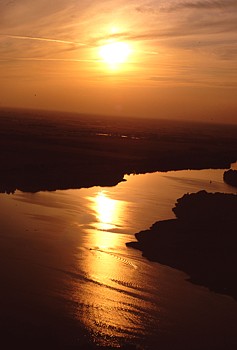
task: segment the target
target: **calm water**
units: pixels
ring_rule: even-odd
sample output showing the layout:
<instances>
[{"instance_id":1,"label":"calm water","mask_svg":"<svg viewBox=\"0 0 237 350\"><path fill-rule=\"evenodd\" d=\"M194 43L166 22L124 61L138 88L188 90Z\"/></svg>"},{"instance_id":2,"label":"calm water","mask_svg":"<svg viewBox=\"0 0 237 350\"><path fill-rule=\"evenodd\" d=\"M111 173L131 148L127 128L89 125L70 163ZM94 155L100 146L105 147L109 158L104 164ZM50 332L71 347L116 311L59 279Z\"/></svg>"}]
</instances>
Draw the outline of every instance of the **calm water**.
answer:
<instances>
[{"instance_id":1,"label":"calm water","mask_svg":"<svg viewBox=\"0 0 237 350\"><path fill-rule=\"evenodd\" d=\"M124 344L135 344L138 349L153 349L159 346L163 349L234 349L237 344L237 303L229 297L216 294L203 287L193 285L186 281L187 277L184 273L159 264L150 262L141 256L140 252L126 247L125 243L134 240L134 233L151 226L155 221L174 217L172 209L177 198L188 192L195 192L201 189L231 193L235 190L222 182L223 170L204 170L200 171L183 171L126 176L126 180L115 187L106 188L95 187L87 189L34 193L36 194L17 192L13 195L0 194L0 237L1 245L0 270L3 287L1 291L2 309L2 319L9 323L14 322L14 328L23 322L26 326L34 320L40 327L52 327L54 315L71 319L83 329L89 341L98 345L119 347ZM80 344L81 330L76 341Z\"/></svg>"}]
</instances>

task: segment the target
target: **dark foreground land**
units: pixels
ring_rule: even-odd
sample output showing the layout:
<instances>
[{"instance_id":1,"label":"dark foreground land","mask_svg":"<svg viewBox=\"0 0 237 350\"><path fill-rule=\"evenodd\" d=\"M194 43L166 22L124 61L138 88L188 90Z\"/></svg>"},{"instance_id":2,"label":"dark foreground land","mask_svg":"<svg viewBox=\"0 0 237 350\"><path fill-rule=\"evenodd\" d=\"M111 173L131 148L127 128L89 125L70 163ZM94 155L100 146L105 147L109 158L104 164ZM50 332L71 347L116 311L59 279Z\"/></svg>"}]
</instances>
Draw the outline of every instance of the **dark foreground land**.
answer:
<instances>
[{"instance_id":1,"label":"dark foreground land","mask_svg":"<svg viewBox=\"0 0 237 350\"><path fill-rule=\"evenodd\" d=\"M229 168L230 164L237 159L237 126L185 123L157 120L128 119L68 114L64 113L6 109L0 111L0 162L1 166L0 179L0 192L13 192L17 189L29 192L36 192L42 190L50 190L88 187L96 185L106 186L115 185L123 179L124 174L185 169L220 168Z\"/></svg>"},{"instance_id":2,"label":"dark foreground land","mask_svg":"<svg viewBox=\"0 0 237 350\"><path fill-rule=\"evenodd\" d=\"M214 193L207 193L206 191L190 194L185 194L182 198L178 199L173 210L177 218L174 219L156 222L149 230L139 232L135 235L138 242L131 242L126 245L142 250L144 256L152 260L181 270L185 272L190 276L190 280L194 283L206 286L212 290L220 293L229 295L237 299L237 256L236 252L237 242L237 236L236 232L237 222L237 195L232 194Z\"/></svg>"}]
</instances>

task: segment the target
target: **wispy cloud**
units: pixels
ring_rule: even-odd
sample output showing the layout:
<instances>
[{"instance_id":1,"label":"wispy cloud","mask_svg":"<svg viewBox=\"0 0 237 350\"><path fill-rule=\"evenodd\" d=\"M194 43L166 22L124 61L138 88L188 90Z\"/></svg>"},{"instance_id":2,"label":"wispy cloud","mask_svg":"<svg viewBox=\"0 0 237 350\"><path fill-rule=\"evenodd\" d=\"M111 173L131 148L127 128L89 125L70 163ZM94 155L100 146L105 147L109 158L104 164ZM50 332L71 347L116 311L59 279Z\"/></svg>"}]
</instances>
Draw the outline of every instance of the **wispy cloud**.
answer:
<instances>
[{"instance_id":1,"label":"wispy cloud","mask_svg":"<svg viewBox=\"0 0 237 350\"><path fill-rule=\"evenodd\" d=\"M163 12L171 12L179 10L191 9L204 10L210 10L236 8L237 6L237 0L197 0L192 1L186 0L188 1L161 1L157 3L151 1L149 5L143 4L139 5L135 7L135 10L140 13L147 14L151 14L156 15Z\"/></svg>"},{"instance_id":2,"label":"wispy cloud","mask_svg":"<svg viewBox=\"0 0 237 350\"><path fill-rule=\"evenodd\" d=\"M111 40L129 41L135 48L134 61L151 60L154 64L155 69L161 68L160 57L167 53L167 61L163 60L163 69L167 72L168 61L180 55L185 58L188 52L193 52L201 59L205 56L211 55L216 60L233 62L236 58L236 54L234 38L237 34L237 0L130 0L104 0L96 1L82 0L77 2L73 0L59 0L55 3L44 0L34 2L30 0L15 1L11 3L6 0L0 2L0 54L1 60L19 61L72 62L81 62L84 70L83 62L98 62L98 47ZM113 26L118 31L110 31Z\"/></svg>"},{"instance_id":3,"label":"wispy cloud","mask_svg":"<svg viewBox=\"0 0 237 350\"><path fill-rule=\"evenodd\" d=\"M197 9L201 10L214 9L221 9L236 8L237 4L236 0L212 0L206 1L200 0L198 1L180 1L170 5L166 7L166 10L172 10L172 11L180 9Z\"/></svg>"},{"instance_id":4,"label":"wispy cloud","mask_svg":"<svg viewBox=\"0 0 237 350\"><path fill-rule=\"evenodd\" d=\"M225 35L225 40L229 41L230 37L237 35L237 0L197 0L177 1L158 1L141 2L139 6L134 7L137 16L146 18L148 24L146 32L138 30L131 34L131 40L136 40L155 41L161 45L171 45L187 48L190 42L201 42L205 41L211 47L216 45L223 40L223 35ZM194 48L192 43L189 49Z\"/></svg>"}]
</instances>

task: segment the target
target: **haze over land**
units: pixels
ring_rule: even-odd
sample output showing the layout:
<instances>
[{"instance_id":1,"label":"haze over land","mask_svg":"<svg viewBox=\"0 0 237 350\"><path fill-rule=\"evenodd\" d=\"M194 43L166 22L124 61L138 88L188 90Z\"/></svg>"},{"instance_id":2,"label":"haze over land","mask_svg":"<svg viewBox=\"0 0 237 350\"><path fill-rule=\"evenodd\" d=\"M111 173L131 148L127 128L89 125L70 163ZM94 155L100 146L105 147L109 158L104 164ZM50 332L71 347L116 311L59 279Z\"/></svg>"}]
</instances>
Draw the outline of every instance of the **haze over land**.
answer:
<instances>
[{"instance_id":1,"label":"haze over land","mask_svg":"<svg viewBox=\"0 0 237 350\"><path fill-rule=\"evenodd\" d=\"M198 0L148 1L142 0L130 1L118 0L114 1L60 0L56 2L23 0L19 1L2 0L0 4L1 19L0 24L0 106L58 110L100 114L145 117L179 118L193 120L225 122L237 123L237 52L236 48L237 22L237 4L235 0L214 0L206 1ZM114 58L110 48L101 55L101 47L116 43L123 44L115 47L118 55Z\"/></svg>"},{"instance_id":2,"label":"haze over land","mask_svg":"<svg viewBox=\"0 0 237 350\"><path fill-rule=\"evenodd\" d=\"M115 185L122 180L125 174L187 169L229 168L231 163L236 162L237 148L237 125L219 125L162 120L92 116L65 113L7 109L0 109L0 163L2 168L0 176L0 192L13 192L17 189L28 192L47 190L89 187L97 185L104 186Z\"/></svg>"}]
</instances>

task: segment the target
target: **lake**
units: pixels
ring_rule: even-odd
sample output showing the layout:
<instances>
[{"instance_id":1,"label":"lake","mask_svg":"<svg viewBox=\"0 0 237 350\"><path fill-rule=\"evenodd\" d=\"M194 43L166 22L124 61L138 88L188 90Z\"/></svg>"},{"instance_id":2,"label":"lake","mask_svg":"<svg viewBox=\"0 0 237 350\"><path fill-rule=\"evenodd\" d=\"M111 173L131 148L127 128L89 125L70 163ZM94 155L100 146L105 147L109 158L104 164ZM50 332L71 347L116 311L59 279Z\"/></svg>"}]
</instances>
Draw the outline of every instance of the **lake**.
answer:
<instances>
[{"instance_id":1,"label":"lake","mask_svg":"<svg viewBox=\"0 0 237 350\"><path fill-rule=\"evenodd\" d=\"M6 339L13 337L26 344L31 344L40 335L42 343L65 344L64 348L77 347L82 344L85 349L88 343L97 346L110 346L115 348L130 345L137 349L225 349L234 349L237 345L237 303L230 297L214 293L203 287L194 285L187 281L188 277L183 272L149 261L143 257L139 251L126 247L126 242L135 240L134 235L138 231L147 229L156 221L175 217L172 211L177 198L188 192L196 192L203 189L212 192L236 193L236 190L223 182L223 170L209 170L176 171L125 176L125 180L114 187L95 187L84 189L47 192L27 193L17 191L12 195L0 194L0 238L1 242L0 273L2 283L1 294L1 325Z\"/></svg>"}]
</instances>

